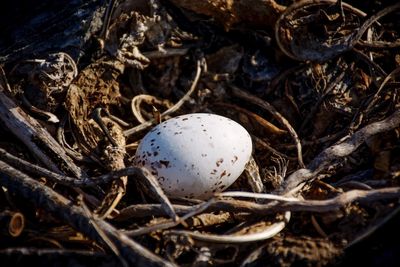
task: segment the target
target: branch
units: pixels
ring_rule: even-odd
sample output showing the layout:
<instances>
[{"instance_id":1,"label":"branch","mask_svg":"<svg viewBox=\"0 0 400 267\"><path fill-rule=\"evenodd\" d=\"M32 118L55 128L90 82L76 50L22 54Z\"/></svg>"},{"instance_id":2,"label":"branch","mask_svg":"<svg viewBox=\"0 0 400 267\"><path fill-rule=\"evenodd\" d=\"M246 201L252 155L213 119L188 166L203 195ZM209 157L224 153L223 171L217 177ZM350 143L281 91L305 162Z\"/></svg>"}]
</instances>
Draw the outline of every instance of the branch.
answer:
<instances>
[{"instance_id":1,"label":"branch","mask_svg":"<svg viewBox=\"0 0 400 267\"><path fill-rule=\"evenodd\" d=\"M72 202L56 192L0 160L0 181L1 185L7 188L11 192L17 194L48 212L53 216L64 222L93 240L100 243L105 243L101 233L105 233L108 238L112 241L126 261L134 266L174 266L173 264L164 260L121 233L112 226L103 220L91 218L88 217L83 209L73 204ZM96 230L96 226L100 228L101 232Z\"/></svg>"},{"instance_id":2,"label":"branch","mask_svg":"<svg viewBox=\"0 0 400 267\"><path fill-rule=\"evenodd\" d=\"M310 163L306 169L300 169L290 175L281 186L283 193L288 193L293 190L305 181L312 179L321 171L333 163L333 161L340 159L349 155L352 153L369 138L377 134L390 131L400 126L400 110L396 110L392 115L381 121L372 123L357 131L351 136L344 140L324 150Z\"/></svg>"},{"instance_id":3,"label":"branch","mask_svg":"<svg viewBox=\"0 0 400 267\"><path fill-rule=\"evenodd\" d=\"M262 216L279 212L292 211L304 211L321 213L336 210L346 205L357 201L365 203L379 200L400 198L400 187L393 187L391 188L385 188L366 191L360 190L355 190L349 191L330 199L324 200L302 200L294 201L291 198L276 200L268 204L260 204L248 201L228 199L219 199L212 203L209 207L205 209L204 213L221 211L238 213L243 212ZM159 204L136 204L128 207L122 210L116 220L121 221L127 220L133 218L139 218L151 216L166 216L165 212ZM184 205L173 205L177 214L182 215L190 211L192 207Z\"/></svg>"},{"instance_id":4,"label":"branch","mask_svg":"<svg viewBox=\"0 0 400 267\"><path fill-rule=\"evenodd\" d=\"M46 166L53 171L59 173L65 171L79 178L85 176L85 175L79 167L75 165L71 158L65 153L65 151L39 122L27 114L13 102L13 100L4 94L2 85L0 85L0 120L8 129L12 133L23 143L24 143L29 150Z\"/></svg>"}]
</instances>

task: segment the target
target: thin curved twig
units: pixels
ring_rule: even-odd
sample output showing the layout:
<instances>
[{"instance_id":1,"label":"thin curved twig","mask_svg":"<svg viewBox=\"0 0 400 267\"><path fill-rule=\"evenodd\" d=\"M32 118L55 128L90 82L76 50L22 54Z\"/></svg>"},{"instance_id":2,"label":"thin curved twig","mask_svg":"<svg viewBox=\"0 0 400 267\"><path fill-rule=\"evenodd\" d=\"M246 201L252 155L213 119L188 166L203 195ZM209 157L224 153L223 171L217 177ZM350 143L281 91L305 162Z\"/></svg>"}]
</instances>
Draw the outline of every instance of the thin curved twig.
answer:
<instances>
[{"instance_id":1,"label":"thin curved twig","mask_svg":"<svg viewBox=\"0 0 400 267\"><path fill-rule=\"evenodd\" d=\"M256 233L252 233L243 235L232 234L228 235L218 235L201 233L184 230L171 230L165 233L166 234L185 235L197 240L205 242L222 243L242 243L255 242L265 240L270 238L274 236L284 229L287 223L290 219L290 212L285 212L283 221L278 222L273 224L267 227L262 231ZM252 229L252 226L247 227Z\"/></svg>"},{"instance_id":2,"label":"thin curved twig","mask_svg":"<svg viewBox=\"0 0 400 267\"><path fill-rule=\"evenodd\" d=\"M190 97L195 90L201 74L201 63L199 59L197 62L196 74L191 86L187 93L174 105L170 108L161 114L161 118L163 118L177 111L184 103L190 99ZM153 125L156 121L156 119L152 119L132 128L125 131L124 130L124 134L127 138L128 137L134 134L147 129Z\"/></svg>"},{"instance_id":3,"label":"thin curved twig","mask_svg":"<svg viewBox=\"0 0 400 267\"><path fill-rule=\"evenodd\" d=\"M165 100L161 100L154 96L150 95L143 94L139 94L139 95L134 96L131 101L131 109L134 116L139 123L145 123L146 121L144 117L142 115L140 111L140 106L142 102L149 104L165 105L169 108L171 107L169 101Z\"/></svg>"},{"instance_id":4,"label":"thin curved twig","mask_svg":"<svg viewBox=\"0 0 400 267\"><path fill-rule=\"evenodd\" d=\"M234 95L238 97L246 100L266 110L272 114L283 126L285 126L290 134L296 145L297 151L298 163L301 168L305 167L303 160L302 153L302 148L300 140L295 130L294 129L286 119L270 104L268 102L257 97L249 94L235 86L231 84L230 86Z\"/></svg>"}]
</instances>

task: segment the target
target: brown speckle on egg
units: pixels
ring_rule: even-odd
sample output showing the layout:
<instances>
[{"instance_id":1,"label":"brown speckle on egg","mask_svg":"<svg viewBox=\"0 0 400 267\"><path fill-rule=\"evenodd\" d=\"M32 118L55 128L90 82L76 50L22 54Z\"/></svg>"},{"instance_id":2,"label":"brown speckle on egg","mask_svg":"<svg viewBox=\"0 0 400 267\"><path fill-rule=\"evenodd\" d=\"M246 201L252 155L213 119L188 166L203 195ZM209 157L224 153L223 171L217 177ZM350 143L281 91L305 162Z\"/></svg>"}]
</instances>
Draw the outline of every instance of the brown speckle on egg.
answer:
<instances>
[{"instance_id":1,"label":"brown speckle on egg","mask_svg":"<svg viewBox=\"0 0 400 267\"><path fill-rule=\"evenodd\" d=\"M232 165L233 164L238 160L238 156L234 155L233 159L231 161Z\"/></svg>"},{"instance_id":2,"label":"brown speckle on egg","mask_svg":"<svg viewBox=\"0 0 400 267\"><path fill-rule=\"evenodd\" d=\"M216 166L218 167L223 163L223 159L221 158L216 161Z\"/></svg>"},{"instance_id":3,"label":"brown speckle on egg","mask_svg":"<svg viewBox=\"0 0 400 267\"><path fill-rule=\"evenodd\" d=\"M220 175L220 179L221 178L226 175L226 174L227 173L225 169Z\"/></svg>"},{"instance_id":4,"label":"brown speckle on egg","mask_svg":"<svg viewBox=\"0 0 400 267\"><path fill-rule=\"evenodd\" d=\"M164 168L168 168L170 161L164 160L160 160L159 163L164 166L166 167Z\"/></svg>"}]
</instances>

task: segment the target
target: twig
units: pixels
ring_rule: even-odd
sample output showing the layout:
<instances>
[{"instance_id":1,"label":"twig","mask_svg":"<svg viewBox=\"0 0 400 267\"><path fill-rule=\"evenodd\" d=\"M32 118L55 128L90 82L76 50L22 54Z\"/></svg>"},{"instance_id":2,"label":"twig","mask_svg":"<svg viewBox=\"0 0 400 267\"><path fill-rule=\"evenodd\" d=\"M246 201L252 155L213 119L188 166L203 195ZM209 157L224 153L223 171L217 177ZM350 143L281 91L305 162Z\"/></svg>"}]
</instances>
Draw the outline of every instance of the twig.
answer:
<instances>
[{"instance_id":1,"label":"twig","mask_svg":"<svg viewBox=\"0 0 400 267\"><path fill-rule=\"evenodd\" d=\"M305 167L303 160L302 153L302 149L300 140L295 130L294 129L286 119L270 104L266 101L263 100L244 91L233 85L230 85L233 94L238 97L246 100L266 110L272 114L282 125L286 127L295 143L297 148L297 152L298 162L300 167Z\"/></svg>"},{"instance_id":2,"label":"twig","mask_svg":"<svg viewBox=\"0 0 400 267\"><path fill-rule=\"evenodd\" d=\"M145 103L154 105L154 104L166 106L166 107L170 108L171 106L170 102L166 100L162 100L154 96L145 94L141 94L134 96L131 101L131 109L134 116L139 123L144 123L146 122L145 118L142 115L140 111L140 106L142 102L146 102Z\"/></svg>"},{"instance_id":3,"label":"twig","mask_svg":"<svg viewBox=\"0 0 400 267\"><path fill-rule=\"evenodd\" d=\"M220 235L201 233L184 230L171 230L165 233L170 234L183 235L188 236L194 239L206 242L221 243L242 243L255 242L271 238L277 234L285 228L286 224L290 219L290 212L286 212L283 220L279 222L269 225L261 231L256 233L252 232L248 234L238 235L235 233L227 235ZM252 228L252 225L247 228Z\"/></svg>"},{"instance_id":4,"label":"twig","mask_svg":"<svg viewBox=\"0 0 400 267\"><path fill-rule=\"evenodd\" d=\"M376 63L367 55L361 51L355 48L354 47L353 51L359 58L369 65L371 69L373 69L377 72L378 72L380 76L387 76L387 73L383 70L381 66Z\"/></svg>"},{"instance_id":5,"label":"twig","mask_svg":"<svg viewBox=\"0 0 400 267\"><path fill-rule=\"evenodd\" d=\"M75 150L69 145L65 139L65 135L64 133L65 129L65 125L68 119L68 115L64 115L59 124L57 130L57 140L63 148L65 151L67 155L68 155L76 161L90 161L89 157L84 157L82 154Z\"/></svg>"},{"instance_id":6,"label":"twig","mask_svg":"<svg viewBox=\"0 0 400 267\"><path fill-rule=\"evenodd\" d=\"M24 229L25 225L25 218L23 214L19 212L7 210L0 212L0 237L2 233L3 234L7 235L5 236L17 237L21 234Z\"/></svg>"},{"instance_id":7,"label":"twig","mask_svg":"<svg viewBox=\"0 0 400 267\"><path fill-rule=\"evenodd\" d=\"M118 145L115 139L111 136L110 132L107 128L103 120L102 119L101 114L102 108L100 107L96 108L95 108L92 114L92 117L93 119L98 125L107 138L110 143L116 148L120 147L120 145Z\"/></svg>"},{"instance_id":8,"label":"twig","mask_svg":"<svg viewBox=\"0 0 400 267\"><path fill-rule=\"evenodd\" d=\"M109 0L107 4L107 7L104 16L103 21L99 35L100 40L106 40L108 37L109 29L108 29L109 27L112 15L117 1L115 0Z\"/></svg>"},{"instance_id":9,"label":"twig","mask_svg":"<svg viewBox=\"0 0 400 267\"><path fill-rule=\"evenodd\" d=\"M55 248L45 248L23 247L9 247L11 248L0 249L0 259L3 265L16 266L36 266L40 264L39 266L47 265L78 266L117 267L121 266L120 262L115 256L101 252L77 249Z\"/></svg>"},{"instance_id":10,"label":"twig","mask_svg":"<svg viewBox=\"0 0 400 267\"><path fill-rule=\"evenodd\" d=\"M325 200L302 200L294 201L289 197L289 201L279 200L275 200L270 203L265 204L261 204L248 201L228 199L219 199L212 203L204 212L217 212L221 211L237 213L243 212L263 216L287 211L296 212L303 211L321 213L336 210L348 204L356 201L364 203L386 199L395 199L400 197L400 187L385 188L369 190L353 190L345 192L333 198ZM122 210L116 220L121 221L127 220L133 218L139 218L151 216L165 216L165 212L159 204L137 204L126 208ZM173 205L178 215L189 212L192 207L183 205Z\"/></svg>"},{"instance_id":11,"label":"twig","mask_svg":"<svg viewBox=\"0 0 400 267\"><path fill-rule=\"evenodd\" d=\"M368 103L363 112L360 111L356 114L355 119L353 119L352 123L349 128L351 129L349 130L353 130L361 124L363 119L364 115L368 114L372 108L376 106L377 101L379 100L379 96L381 92L387 83L397 75L398 75L400 71L400 67L397 67L397 68L387 75L380 85L378 89L373 96L372 96L368 99Z\"/></svg>"},{"instance_id":12,"label":"twig","mask_svg":"<svg viewBox=\"0 0 400 267\"><path fill-rule=\"evenodd\" d=\"M291 191L297 191L296 187L309 180L315 178L318 173L330 165L334 161L347 156L354 152L357 148L369 138L374 135L392 130L400 126L400 110L398 110L384 120L372 123L359 130L349 137L336 144L329 147L323 151L313 160L309 164L306 169L300 169L290 175L283 184L281 189L286 194Z\"/></svg>"},{"instance_id":13,"label":"twig","mask_svg":"<svg viewBox=\"0 0 400 267\"><path fill-rule=\"evenodd\" d=\"M201 63L198 59L197 64L196 74L191 86L187 93L174 105L170 108L161 114L161 118L163 118L177 111L185 102L189 100L191 95L195 90L201 74ZM154 124L157 120L153 119L125 131L124 132L125 136L129 137L130 136L138 132L145 130Z\"/></svg>"},{"instance_id":14,"label":"twig","mask_svg":"<svg viewBox=\"0 0 400 267\"><path fill-rule=\"evenodd\" d=\"M299 199L294 197L288 197L272 194L255 193L251 192L233 191L228 191L226 192L218 193L214 196L219 197L237 197L250 198L259 199L276 200L290 202L295 201L299 201Z\"/></svg>"},{"instance_id":15,"label":"twig","mask_svg":"<svg viewBox=\"0 0 400 267\"><path fill-rule=\"evenodd\" d=\"M167 58L168 57L182 56L186 55L189 49L187 48L163 48L162 50L158 50L145 52L142 53L146 58L151 59Z\"/></svg>"},{"instance_id":16,"label":"twig","mask_svg":"<svg viewBox=\"0 0 400 267\"><path fill-rule=\"evenodd\" d=\"M253 156L251 156L249 160L246 164L245 167L244 174L249 185L252 191L256 193L261 193L265 191L265 188L262 180L260 175L259 168Z\"/></svg>"},{"instance_id":17,"label":"twig","mask_svg":"<svg viewBox=\"0 0 400 267\"><path fill-rule=\"evenodd\" d=\"M400 47L400 40L392 41L394 42L380 41L371 41L359 40L357 44L357 45L368 48L377 49L389 49L396 48Z\"/></svg>"},{"instance_id":18,"label":"twig","mask_svg":"<svg viewBox=\"0 0 400 267\"><path fill-rule=\"evenodd\" d=\"M92 221L81 208L74 205L70 201L51 189L36 181L23 173L0 161L0 183L13 193L17 194L41 208L45 210L65 223L97 242L102 243L103 239L98 232L93 226ZM118 232L115 228L103 220L96 219L96 223L117 247L127 262L135 266L174 266L173 264L164 260L132 240L122 233Z\"/></svg>"},{"instance_id":19,"label":"twig","mask_svg":"<svg viewBox=\"0 0 400 267\"><path fill-rule=\"evenodd\" d=\"M97 223L97 219L95 216L89 209L83 201L82 196L81 194L78 198L79 200L79 205L82 209L86 216L90 219L94 229L96 230L99 236L103 241L106 246L112 251L119 260L122 266L123 267L128 267L129 265L121 255L119 250L116 246L112 241ZM100 219L103 217L99 217Z\"/></svg>"},{"instance_id":20,"label":"twig","mask_svg":"<svg viewBox=\"0 0 400 267\"><path fill-rule=\"evenodd\" d=\"M96 257L111 257L103 253L91 251L83 250L72 249L68 249L62 248L64 249L43 248L21 247L16 247L18 248L12 247L14 248L0 249L0 255L6 255L11 256L9 255L30 256L32 255L37 256L53 256L58 257L62 256L69 257L77 257L81 256Z\"/></svg>"},{"instance_id":21,"label":"twig","mask_svg":"<svg viewBox=\"0 0 400 267\"><path fill-rule=\"evenodd\" d=\"M262 139L254 135L251 135L251 137L257 145L261 146L266 149L273 153L274 154L280 156L280 157L292 160L296 160L296 157L291 157L284 154L280 152L274 148L272 147L266 142Z\"/></svg>"},{"instance_id":22,"label":"twig","mask_svg":"<svg viewBox=\"0 0 400 267\"><path fill-rule=\"evenodd\" d=\"M237 114L244 115L264 128L266 132L271 134L280 136L288 133L287 132L287 131L281 129L270 122L259 115L239 106L236 105L223 102L217 102L212 104L214 104L214 106L218 106L223 108L225 109L234 110Z\"/></svg>"},{"instance_id":23,"label":"twig","mask_svg":"<svg viewBox=\"0 0 400 267\"><path fill-rule=\"evenodd\" d=\"M178 225L178 224L182 223L186 220L196 215L205 211L205 210L216 200L212 199L211 200L197 205L189 208L192 210L188 212L181 217L180 216L179 220L173 221L164 222L160 224L148 226L133 230L128 230L124 232L127 235L132 237L146 234L157 231L168 229Z\"/></svg>"},{"instance_id":24,"label":"twig","mask_svg":"<svg viewBox=\"0 0 400 267\"><path fill-rule=\"evenodd\" d=\"M77 166L74 163L65 152L65 151L47 131L41 124L27 114L14 103L9 97L4 94L2 85L0 85L0 120L20 141L24 143L31 152L44 164L50 169L55 172L61 173L60 170L65 171L80 178L85 176L84 172Z\"/></svg>"},{"instance_id":25,"label":"twig","mask_svg":"<svg viewBox=\"0 0 400 267\"><path fill-rule=\"evenodd\" d=\"M380 19L381 17L385 16L390 13L395 11L400 8L400 3L396 3L398 4L395 4L385 8L369 18L369 19L364 22L359 29L352 40L350 46L353 47L361 38L364 34L367 29L374 23Z\"/></svg>"},{"instance_id":26,"label":"twig","mask_svg":"<svg viewBox=\"0 0 400 267\"><path fill-rule=\"evenodd\" d=\"M326 149L322 152L309 164L308 168L312 170L329 165L332 161L349 155L353 152L363 143L369 138L374 135L392 130L400 126L400 110L394 111L394 113L383 120L369 124L356 132L350 137Z\"/></svg>"},{"instance_id":27,"label":"twig","mask_svg":"<svg viewBox=\"0 0 400 267\"><path fill-rule=\"evenodd\" d=\"M143 168L134 167L130 167L115 171L96 177L90 178L88 177L80 179L76 179L76 178L58 174L50 171L37 165L35 165L24 160L16 157L10 154L5 150L0 148L0 159L5 161L21 170L34 174L42 176L47 178L54 182L73 187L92 187L96 185L108 183L124 176L135 176L142 181L148 181L147 184L156 197L163 203L165 208L170 210L166 213L170 214L171 218L176 219L176 215L168 199L163 192L155 178L150 172Z\"/></svg>"},{"instance_id":28,"label":"twig","mask_svg":"<svg viewBox=\"0 0 400 267\"><path fill-rule=\"evenodd\" d=\"M1 159L18 168L19 169L29 173L39 175L47 178L54 182L73 187L91 187L102 184L106 184L123 176L133 175L141 177L145 176L142 169L135 167L130 167L116 171L111 172L97 177L87 177L80 179L56 173L39 166L26 161L20 158L14 156L9 153L4 149L0 148L0 159Z\"/></svg>"},{"instance_id":29,"label":"twig","mask_svg":"<svg viewBox=\"0 0 400 267\"><path fill-rule=\"evenodd\" d=\"M314 41L311 47L303 46L300 53L294 52L295 49L299 50L300 47L292 47L302 45L300 44L294 44L293 37L304 33L290 32L291 28L302 27L306 28L307 24L315 23L320 20L320 13L324 11L325 15L324 6L327 7L338 4L336 0L305 0L303 1L297 1L288 7L279 18L275 25L275 37L277 44L281 51L285 53L289 57L296 60L305 61L325 61L339 54L351 49L358 40L355 39L356 33L348 34L340 39L335 41L332 45L326 45L330 40L325 39L335 37L327 34L326 34L325 38L318 41ZM348 13L362 17L366 16L366 14L360 10L346 3L342 3L340 9L343 10L343 6ZM314 7L318 7L317 12L310 14L305 14L310 9ZM298 18L295 16L300 14L302 17ZM341 28L338 26L337 30ZM342 20L342 25L344 24Z\"/></svg>"},{"instance_id":30,"label":"twig","mask_svg":"<svg viewBox=\"0 0 400 267\"><path fill-rule=\"evenodd\" d=\"M345 71L347 70L340 70L340 73L335 77L333 81L331 81L327 88L323 91L323 94L319 97L317 101L312 107L310 111L304 120L299 128L299 130L300 134L307 125L308 125L309 121L313 118L315 114L318 110L325 99L342 80L346 72Z\"/></svg>"}]
</instances>

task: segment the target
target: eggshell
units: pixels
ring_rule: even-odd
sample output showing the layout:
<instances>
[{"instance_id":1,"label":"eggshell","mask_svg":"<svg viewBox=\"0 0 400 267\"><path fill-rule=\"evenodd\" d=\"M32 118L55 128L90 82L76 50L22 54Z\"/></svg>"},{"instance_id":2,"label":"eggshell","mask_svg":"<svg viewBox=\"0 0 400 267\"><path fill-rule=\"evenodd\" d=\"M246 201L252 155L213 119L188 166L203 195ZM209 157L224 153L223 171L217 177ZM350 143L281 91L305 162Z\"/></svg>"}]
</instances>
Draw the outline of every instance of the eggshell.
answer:
<instances>
[{"instance_id":1,"label":"eggshell","mask_svg":"<svg viewBox=\"0 0 400 267\"><path fill-rule=\"evenodd\" d=\"M142 140L137 150L135 158L136 164L146 168L157 177L160 184L167 195L171 197L181 197L205 199L210 197L216 192L220 192L227 188L240 176L251 156L252 150L252 143L250 135L240 124L228 118L218 115L202 113L194 113L176 117L163 122L152 129Z\"/></svg>"}]
</instances>

